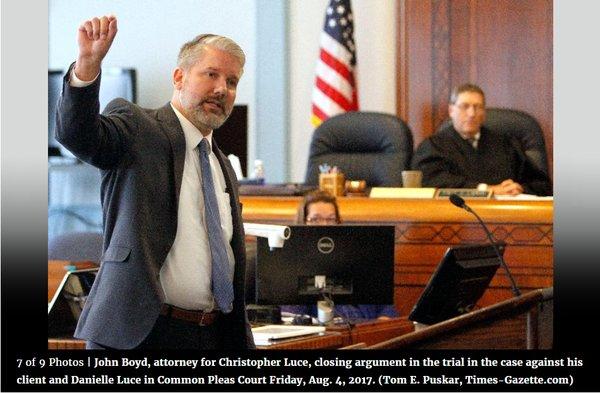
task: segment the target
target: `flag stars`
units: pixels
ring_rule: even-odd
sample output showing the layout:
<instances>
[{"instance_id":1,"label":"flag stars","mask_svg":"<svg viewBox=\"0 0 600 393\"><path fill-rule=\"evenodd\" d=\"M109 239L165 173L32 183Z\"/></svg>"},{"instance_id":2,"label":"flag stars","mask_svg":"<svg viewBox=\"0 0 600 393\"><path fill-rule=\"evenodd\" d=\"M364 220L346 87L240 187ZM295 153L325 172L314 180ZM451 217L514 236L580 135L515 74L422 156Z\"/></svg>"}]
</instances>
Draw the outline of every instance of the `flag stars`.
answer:
<instances>
[{"instance_id":1,"label":"flag stars","mask_svg":"<svg viewBox=\"0 0 600 393\"><path fill-rule=\"evenodd\" d=\"M332 0L326 9L325 28L331 35L335 39L349 51L352 52L355 50L355 43L353 37L354 32L353 25L353 14L348 2L339 0ZM351 58L355 58L353 54Z\"/></svg>"}]
</instances>

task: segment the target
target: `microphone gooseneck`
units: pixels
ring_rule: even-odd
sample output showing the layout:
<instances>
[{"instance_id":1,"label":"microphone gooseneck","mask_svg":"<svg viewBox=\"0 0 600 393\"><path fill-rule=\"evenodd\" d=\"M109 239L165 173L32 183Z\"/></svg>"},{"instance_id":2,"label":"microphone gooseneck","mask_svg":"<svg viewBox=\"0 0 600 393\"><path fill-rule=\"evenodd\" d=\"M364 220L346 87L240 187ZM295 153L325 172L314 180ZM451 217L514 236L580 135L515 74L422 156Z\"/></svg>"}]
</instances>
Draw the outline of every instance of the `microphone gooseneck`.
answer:
<instances>
[{"instance_id":1,"label":"microphone gooseneck","mask_svg":"<svg viewBox=\"0 0 600 393\"><path fill-rule=\"evenodd\" d=\"M520 296L521 293L508 267L499 251L498 246L493 236L489 230L486 225L477 213L468 206L463 198L456 194L451 194L449 198L451 203L456 206L464 209L475 216L484 230L488 238L494 249L499 261L500 261L501 265L506 272L511 284L512 291L515 296Z\"/></svg>"}]
</instances>

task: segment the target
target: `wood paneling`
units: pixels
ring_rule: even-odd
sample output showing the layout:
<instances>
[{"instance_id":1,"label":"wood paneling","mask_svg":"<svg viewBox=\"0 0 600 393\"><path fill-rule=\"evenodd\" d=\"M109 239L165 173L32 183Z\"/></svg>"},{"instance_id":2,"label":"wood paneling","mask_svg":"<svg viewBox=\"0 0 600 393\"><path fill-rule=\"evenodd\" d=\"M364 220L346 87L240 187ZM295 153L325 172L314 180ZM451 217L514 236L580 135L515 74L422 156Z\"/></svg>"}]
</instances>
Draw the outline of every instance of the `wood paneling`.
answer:
<instances>
[{"instance_id":1,"label":"wood paneling","mask_svg":"<svg viewBox=\"0 0 600 393\"><path fill-rule=\"evenodd\" d=\"M84 350L86 347L86 341L77 339L53 338L48 338L48 350Z\"/></svg>"},{"instance_id":2,"label":"wood paneling","mask_svg":"<svg viewBox=\"0 0 600 393\"><path fill-rule=\"evenodd\" d=\"M477 242L487 242L485 233L472 215L452 205L446 200L373 199L355 197L337 198L343 222L351 224L373 223L394 225L396 229L394 305L401 315L408 315L448 247L454 245ZM507 243L505 258L522 292L553 286L553 201L521 201L479 200L468 202L487 224L495 237ZM244 222L290 224L294 222L296 209L300 201L299 197L247 197L242 197ZM511 297L510 283L503 270L499 270L478 305L486 306Z\"/></svg>"},{"instance_id":3,"label":"wood paneling","mask_svg":"<svg viewBox=\"0 0 600 393\"><path fill-rule=\"evenodd\" d=\"M485 92L488 106L519 109L530 114L538 120L544 133L550 167L552 167L553 141L553 69L552 0L398 0L398 24L397 51L398 55L397 102L397 114L409 124L415 136L415 146L432 133L447 116L448 98L452 87L468 81L479 84Z\"/></svg>"}]
</instances>

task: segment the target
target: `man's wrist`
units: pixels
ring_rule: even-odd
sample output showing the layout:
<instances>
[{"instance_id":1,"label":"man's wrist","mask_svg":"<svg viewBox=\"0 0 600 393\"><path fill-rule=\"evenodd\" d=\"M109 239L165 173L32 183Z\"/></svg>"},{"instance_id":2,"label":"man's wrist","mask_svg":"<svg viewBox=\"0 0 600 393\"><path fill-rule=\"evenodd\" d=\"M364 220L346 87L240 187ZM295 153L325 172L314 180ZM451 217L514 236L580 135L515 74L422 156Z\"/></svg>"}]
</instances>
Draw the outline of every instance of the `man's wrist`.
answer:
<instances>
[{"instance_id":1,"label":"man's wrist","mask_svg":"<svg viewBox=\"0 0 600 393\"><path fill-rule=\"evenodd\" d=\"M98 73L92 80L88 81L81 80L76 74L74 68L73 68L70 73L69 78L69 82L70 86L75 87L86 87L94 83L98 77L99 75Z\"/></svg>"},{"instance_id":2,"label":"man's wrist","mask_svg":"<svg viewBox=\"0 0 600 393\"><path fill-rule=\"evenodd\" d=\"M88 82L93 81L97 77L100 72L101 67L101 63L90 59L82 58L78 58L73 69L74 73L79 80L83 82Z\"/></svg>"}]
</instances>

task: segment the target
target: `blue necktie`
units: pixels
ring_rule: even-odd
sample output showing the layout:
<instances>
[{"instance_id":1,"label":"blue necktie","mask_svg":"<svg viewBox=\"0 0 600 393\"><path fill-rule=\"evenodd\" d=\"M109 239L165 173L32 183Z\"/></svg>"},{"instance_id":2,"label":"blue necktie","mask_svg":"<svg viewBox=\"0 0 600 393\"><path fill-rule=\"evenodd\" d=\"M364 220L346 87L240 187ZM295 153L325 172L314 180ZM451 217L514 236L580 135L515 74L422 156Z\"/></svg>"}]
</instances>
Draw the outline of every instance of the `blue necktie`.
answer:
<instances>
[{"instance_id":1,"label":"blue necktie","mask_svg":"<svg viewBox=\"0 0 600 393\"><path fill-rule=\"evenodd\" d=\"M209 242L212 258L212 285L213 295L218 306L222 312L227 313L232 310L233 294L233 286L230 277L230 268L224 239L220 221L220 217L209 160L210 148L207 138L203 138L200 144L200 158L202 182L202 188L204 197L205 213Z\"/></svg>"}]
</instances>

